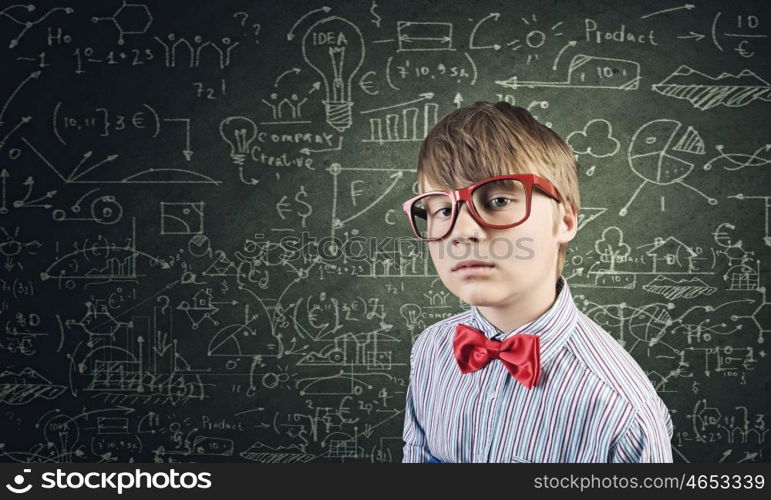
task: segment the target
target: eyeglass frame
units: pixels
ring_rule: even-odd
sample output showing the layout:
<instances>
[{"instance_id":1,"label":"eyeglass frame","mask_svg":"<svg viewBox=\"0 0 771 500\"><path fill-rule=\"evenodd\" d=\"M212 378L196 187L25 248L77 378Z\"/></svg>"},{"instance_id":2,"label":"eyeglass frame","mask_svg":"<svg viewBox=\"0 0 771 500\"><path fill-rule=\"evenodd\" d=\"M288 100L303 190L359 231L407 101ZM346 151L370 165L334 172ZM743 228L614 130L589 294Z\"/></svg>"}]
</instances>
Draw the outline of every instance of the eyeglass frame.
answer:
<instances>
[{"instance_id":1,"label":"eyeglass frame","mask_svg":"<svg viewBox=\"0 0 771 500\"><path fill-rule=\"evenodd\" d=\"M427 242L440 240L448 236L453 230L460 211L458 207L461 201L465 202L474 220L482 226L493 229L506 229L518 226L528 220L531 210L532 191L534 186L559 203L563 202L562 198L554 185L544 178L534 174L509 174L485 178L461 189L453 190L436 190L418 194L402 203L402 209L408 219L414 235L419 239ZM499 225L489 223L483 220L476 210L472 201L473 192L480 186L489 182L510 179L517 180L523 183L526 194L526 212L523 219L515 223ZM423 238L419 234L412 215L411 208L414 202L419 199L434 194L441 194L448 195L451 199L451 222L446 233L438 237L428 238Z\"/></svg>"}]
</instances>

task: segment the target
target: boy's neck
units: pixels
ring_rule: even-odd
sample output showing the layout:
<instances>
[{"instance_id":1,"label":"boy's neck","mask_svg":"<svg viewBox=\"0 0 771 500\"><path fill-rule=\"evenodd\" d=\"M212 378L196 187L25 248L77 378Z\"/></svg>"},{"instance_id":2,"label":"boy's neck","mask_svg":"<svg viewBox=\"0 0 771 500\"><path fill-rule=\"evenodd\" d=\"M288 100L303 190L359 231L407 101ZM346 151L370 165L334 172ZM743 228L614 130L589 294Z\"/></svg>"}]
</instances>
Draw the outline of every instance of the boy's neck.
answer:
<instances>
[{"instance_id":1,"label":"boy's neck","mask_svg":"<svg viewBox=\"0 0 771 500\"><path fill-rule=\"evenodd\" d=\"M541 281L538 286L523 293L519 301L502 306L476 306L480 313L492 324L506 334L542 316L554 303L557 297L556 289L557 279L553 273L551 278Z\"/></svg>"}]
</instances>

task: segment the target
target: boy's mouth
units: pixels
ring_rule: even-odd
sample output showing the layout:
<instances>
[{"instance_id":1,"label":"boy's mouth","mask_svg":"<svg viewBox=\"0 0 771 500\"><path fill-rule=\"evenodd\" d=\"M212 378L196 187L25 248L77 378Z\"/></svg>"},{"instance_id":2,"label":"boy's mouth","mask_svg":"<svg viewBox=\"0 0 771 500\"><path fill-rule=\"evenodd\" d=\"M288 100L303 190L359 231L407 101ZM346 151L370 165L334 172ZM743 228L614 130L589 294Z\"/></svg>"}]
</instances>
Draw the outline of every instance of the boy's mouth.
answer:
<instances>
[{"instance_id":1,"label":"boy's mouth","mask_svg":"<svg viewBox=\"0 0 771 500\"><path fill-rule=\"evenodd\" d=\"M471 260L466 260L459 263L452 267L452 272L456 272L464 269L471 270L479 270L487 268L491 268L495 266L492 262L487 261Z\"/></svg>"}]
</instances>

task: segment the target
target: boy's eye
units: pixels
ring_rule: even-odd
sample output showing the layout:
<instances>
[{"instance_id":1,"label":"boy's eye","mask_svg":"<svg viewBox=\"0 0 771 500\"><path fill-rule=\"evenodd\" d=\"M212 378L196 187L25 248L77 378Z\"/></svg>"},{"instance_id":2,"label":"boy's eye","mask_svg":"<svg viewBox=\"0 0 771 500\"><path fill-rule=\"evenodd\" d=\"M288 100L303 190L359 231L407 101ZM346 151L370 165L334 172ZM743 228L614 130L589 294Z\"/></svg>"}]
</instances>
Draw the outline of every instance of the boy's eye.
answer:
<instances>
[{"instance_id":1,"label":"boy's eye","mask_svg":"<svg viewBox=\"0 0 771 500\"><path fill-rule=\"evenodd\" d=\"M433 215L438 216L449 216L451 213L451 208L449 207L443 207L436 209L433 211ZM442 211L447 211L445 212Z\"/></svg>"},{"instance_id":2,"label":"boy's eye","mask_svg":"<svg viewBox=\"0 0 771 500\"><path fill-rule=\"evenodd\" d=\"M492 208L501 208L505 207L511 203L515 203L515 200L511 198L500 196L492 198L488 201L488 205Z\"/></svg>"}]
</instances>

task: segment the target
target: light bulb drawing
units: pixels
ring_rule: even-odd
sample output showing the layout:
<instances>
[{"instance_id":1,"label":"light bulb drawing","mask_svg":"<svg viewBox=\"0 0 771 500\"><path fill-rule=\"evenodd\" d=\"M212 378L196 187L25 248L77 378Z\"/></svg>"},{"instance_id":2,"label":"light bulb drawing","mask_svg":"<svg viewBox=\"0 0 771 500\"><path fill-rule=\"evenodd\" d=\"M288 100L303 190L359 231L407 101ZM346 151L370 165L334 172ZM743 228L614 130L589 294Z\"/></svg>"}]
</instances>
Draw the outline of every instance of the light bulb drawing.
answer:
<instances>
[{"instance_id":1,"label":"light bulb drawing","mask_svg":"<svg viewBox=\"0 0 771 500\"><path fill-rule=\"evenodd\" d=\"M253 121L245 117L239 116L225 118L220 125L220 135L231 148L230 156L236 165L243 165L246 158L250 152L251 144L257 136L257 126Z\"/></svg>"},{"instance_id":2,"label":"light bulb drawing","mask_svg":"<svg viewBox=\"0 0 771 500\"><path fill-rule=\"evenodd\" d=\"M331 16L318 21L309 28L302 39L302 51L305 61L322 76L326 94L326 99L322 101L325 107L326 119L327 123L341 133L352 125L351 81L363 63L365 51L363 38L359 29L352 23L337 16Z\"/></svg>"},{"instance_id":3,"label":"light bulb drawing","mask_svg":"<svg viewBox=\"0 0 771 500\"><path fill-rule=\"evenodd\" d=\"M409 331L414 333L414 332L421 322L422 313L423 313L422 309L418 304L408 303L401 306L400 313L406 321L406 325Z\"/></svg>"}]
</instances>

